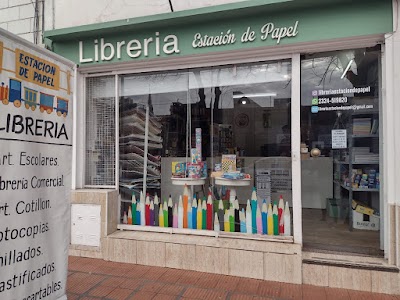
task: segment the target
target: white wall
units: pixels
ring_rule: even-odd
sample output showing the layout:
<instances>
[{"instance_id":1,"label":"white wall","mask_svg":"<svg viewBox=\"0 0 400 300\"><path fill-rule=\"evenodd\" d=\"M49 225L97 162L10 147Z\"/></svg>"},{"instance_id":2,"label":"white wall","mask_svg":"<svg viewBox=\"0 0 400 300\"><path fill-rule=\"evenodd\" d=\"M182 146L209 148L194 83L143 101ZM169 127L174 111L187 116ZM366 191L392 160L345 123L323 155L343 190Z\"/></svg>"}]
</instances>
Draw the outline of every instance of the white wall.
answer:
<instances>
[{"instance_id":1,"label":"white wall","mask_svg":"<svg viewBox=\"0 0 400 300\"><path fill-rule=\"evenodd\" d=\"M137 17L171 12L169 0L67 0L0 0L0 27L20 36L34 43L34 29L35 3L38 2L39 12L38 44L42 43L43 26L42 25L42 6L44 3L44 24L45 30L58 29L62 28L92 24ZM174 11L179 11L229 3L245 1L250 0L171 0Z\"/></svg>"},{"instance_id":2,"label":"white wall","mask_svg":"<svg viewBox=\"0 0 400 300\"><path fill-rule=\"evenodd\" d=\"M35 8L36 0L0 0L0 27L18 35L34 43L34 26ZM39 12L37 16L39 20L39 31L38 38L39 44L41 43L42 11L42 0L38 1L38 8Z\"/></svg>"},{"instance_id":3,"label":"white wall","mask_svg":"<svg viewBox=\"0 0 400 300\"><path fill-rule=\"evenodd\" d=\"M46 16L45 28L46 30L63 28L104 22L137 17L171 12L170 5L168 0L76 0L54 0L52 1L46 0L45 16ZM245 1L243 0L171 0L174 11L179 11L203 7ZM54 2L54 9L52 6Z\"/></svg>"}]
</instances>

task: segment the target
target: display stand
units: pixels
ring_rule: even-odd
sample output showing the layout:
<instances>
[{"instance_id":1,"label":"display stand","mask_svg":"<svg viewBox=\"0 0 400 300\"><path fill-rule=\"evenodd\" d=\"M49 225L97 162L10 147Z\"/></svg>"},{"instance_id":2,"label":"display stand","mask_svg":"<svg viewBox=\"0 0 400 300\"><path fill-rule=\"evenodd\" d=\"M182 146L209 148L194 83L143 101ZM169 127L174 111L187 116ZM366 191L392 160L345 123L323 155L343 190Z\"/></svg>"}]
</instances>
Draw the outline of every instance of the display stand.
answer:
<instances>
[{"instance_id":1,"label":"display stand","mask_svg":"<svg viewBox=\"0 0 400 300\"><path fill-rule=\"evenodd\" d=\"M230 192L230 201L232 204L236 197L236 188L234 187L239 187L248 186L251 184L251 180L250 178L240 179L228 179L220 177L215 177L215 184L218 185L227 186L231 187Z\"/></svg>"},{"instance_id":2,"label":"display stand","mask_svg":"<svg viewBox=\"0 0 400 300\"><path fill-rule=\"evenodd\" d=\"M171 180L173 185L178 185L185 186L183 185L192 186L204 185L206 181L206 178L176 178L172 177Z\"/></svg>"}]
</instances>

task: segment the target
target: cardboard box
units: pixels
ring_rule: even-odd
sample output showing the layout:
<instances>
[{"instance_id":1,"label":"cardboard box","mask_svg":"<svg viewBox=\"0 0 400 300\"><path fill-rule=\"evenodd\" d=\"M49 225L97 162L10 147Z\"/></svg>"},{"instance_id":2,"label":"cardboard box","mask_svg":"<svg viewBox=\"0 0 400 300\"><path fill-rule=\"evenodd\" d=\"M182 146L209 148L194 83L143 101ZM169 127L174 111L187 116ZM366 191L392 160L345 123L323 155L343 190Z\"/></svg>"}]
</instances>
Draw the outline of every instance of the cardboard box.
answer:
<instances>
[{"instance_id":1,"label":"cardboard box","mask_svg":"<svg viewBox=\"0 0 400 300\"><path fill-rule=\"evenodd\" d=\"M370 215L363 214L358 212L354 210L352 210L353 218L353 228L358 229L364 230L379 231L380 225L380 219L378 216L374 215L368 216Z\"/></svg>"},{"instance_id":2,"label":"cardboard box","mask_svg":"<svg viewBox=\"0 0 400 300\"><path fill-rule=\"evenodd\" d=\"M380 215L375 210L367 206L363 203L356 200L352 200L352 209L359 213L369 215Z\"/></svg>"}]
</instances>

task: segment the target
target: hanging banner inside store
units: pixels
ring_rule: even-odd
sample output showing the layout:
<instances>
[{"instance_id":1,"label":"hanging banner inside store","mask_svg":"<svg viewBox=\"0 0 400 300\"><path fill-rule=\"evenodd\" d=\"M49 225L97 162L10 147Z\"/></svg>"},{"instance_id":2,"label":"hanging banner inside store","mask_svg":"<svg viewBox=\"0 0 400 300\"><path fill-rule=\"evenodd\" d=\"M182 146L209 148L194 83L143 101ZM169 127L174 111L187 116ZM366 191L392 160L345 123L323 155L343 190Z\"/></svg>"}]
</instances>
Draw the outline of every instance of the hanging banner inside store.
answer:
<instances>
[{"instance_id":1,"label":"hanging banner inside store","mask_svg":"<svg viewBox=\"0 0 400 300\"><path fill-rule=\"evenodd\" d=\"M68 88L72 65L68 66L50 56L44 55L42 51L29 47L27 43L0 29L0 68L0 226L0 299L65 299L69 239L70 211L69 196L71 185L72 134L72 95Z\"/></svg>"}]
</instances>

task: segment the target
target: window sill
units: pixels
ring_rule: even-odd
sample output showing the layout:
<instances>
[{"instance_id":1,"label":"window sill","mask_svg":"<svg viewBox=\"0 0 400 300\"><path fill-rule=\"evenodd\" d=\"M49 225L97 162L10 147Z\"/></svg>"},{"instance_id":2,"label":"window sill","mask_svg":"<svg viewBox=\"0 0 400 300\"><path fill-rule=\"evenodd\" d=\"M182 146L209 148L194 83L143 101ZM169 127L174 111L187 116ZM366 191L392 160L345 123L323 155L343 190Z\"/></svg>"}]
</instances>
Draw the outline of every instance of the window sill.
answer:
<instances>
[{"instance_id":1,"label":"window sill","mask_svg":"<svg viewBox=\"0 0 400 300\"><path fill-rule=\"evenodd\" d=\"M209 237L222 238L236 239L245 240L264 241L269 242L294 243L293 236L275 236L255 234L249 234L233 232L218 232L210 230L195 230L191 229L171 228L133 225L120 224L116 225L119 230L141 232L164 233L180 235Z\"/></svg>"}]
</instances>

